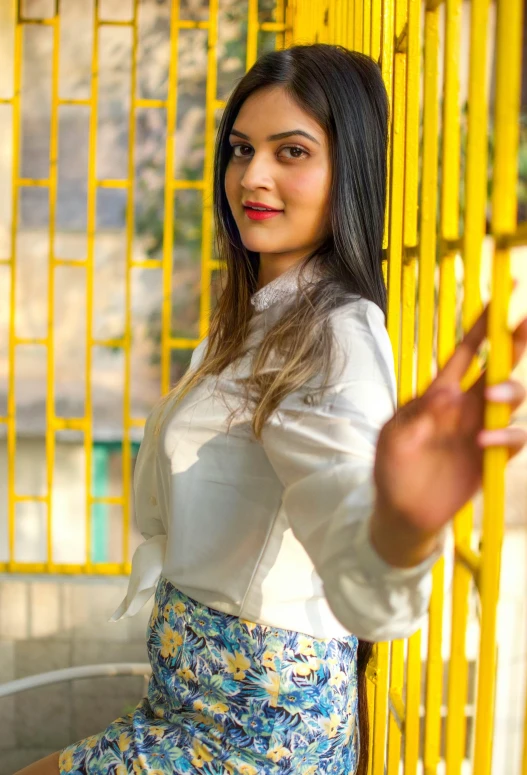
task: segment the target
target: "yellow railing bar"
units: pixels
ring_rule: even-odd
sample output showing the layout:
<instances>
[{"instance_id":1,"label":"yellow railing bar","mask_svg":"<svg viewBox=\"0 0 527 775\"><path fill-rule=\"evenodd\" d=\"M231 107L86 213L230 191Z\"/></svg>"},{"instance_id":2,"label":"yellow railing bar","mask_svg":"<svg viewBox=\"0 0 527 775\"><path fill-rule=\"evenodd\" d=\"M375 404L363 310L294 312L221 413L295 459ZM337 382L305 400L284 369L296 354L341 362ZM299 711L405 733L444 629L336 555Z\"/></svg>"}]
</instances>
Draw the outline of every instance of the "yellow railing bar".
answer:
<instances>
[{"instance_id":1,"label":"yellow railing bar","mask_svg":"<svg viewBox=\"0 0 527 775\"><path fill-rule=\"evenodd\" d=\"M199 343L201 339L193 339L181 338L169 337L168 342L168 346L172 349L182 350L185 349L194 349Z\"/></svg>"},{"instance_id":2,"label":"yellow railing bar","mask_svg":"<svg viewBox=\"0 0 527 775\"><path fill-rule=\"evenodd\" d=\"M366 55L370 55L371 41L371 8L372 0L364 0L363 5L363 29L362 50ZM344 5L347 10L348 6L346 2Z\"/></svg>"},{"instance_id":3,"label":"yellow railing bar","mask_svg":"<svg viewBox=\"0 0 527 775\"><path fill-rule=\"evenodd\" d=\"M390 689L389 694L389 709L391 717L398 728L399 737L405 733L405 707L400 690ZM394 757L394 765L397 769L394 771L398 771L399 760Z\"/></svg>"},{"instance_id":4,"label":"yellow railing bar","mask_svg":"<svg viewBox=\"0 0 527 775\"><path fill-rule=\"evenodd\" d=\"M255 62L257 57L258 35L258 0L248 0L247 9L247 31L246 54L246 70L249 70Z\"/></svg>"},{"instance_id":5,"label":"yellow railing bar","mask_svg":"<svg viewBox=\"0 0 527 775\"><path fill-rule=\"evenodd\" d=\"M139 260L137 259L131 262L131 267L135 268L146 269L158 269L162 268L163 264L161 259L149 259Z\"/></svg>"},{"instance_id":6,"label":"yellow railing bar","mask_svg":"<svg viewBox=\"0 0 527 775\"><path fill-rule=\"evenodd\" d=\"M406 138L405 153L406 159L404 189L404 231L403 244L407 247L417 246L418 239L417 230L418 204L418 175L419 165L418 161L419 145L419 91L420 69L420 47L421 0L408 0L407 42L406 50L407 60L406 111ZM412 300L412 308L416 305Z\"/></svg>"},{"instance_id":7,"label":"yellow railing bar","mask_svg":"<svg viewBox=\"0 0 527 775\"><path fill-rule=\"evenodd\" d=\"M98 27L110 26L117 27L131 27L133 23L132 20L117 20L101 19L99 18L97 22Z\"/></svg>"},{"instance_id":8,"label":"yellow railing bar","mask_svg":"<svg viewBox=\"0 0 527 775\"><path fill-rule=\"evenodd\" d=\"M92 563L88 572L87 566L82 564L74 564L52 563L50 566L47 562L43 563L22 562L4 563L0 563L0 573L37 574L45 574L49 577L50 574L65 575L73 576L78 575L106 576L111 575L116 576L122 574L122 567L121 563Z\"/></svg>"},{"instance_id":9,"label":"yellow railing bar","mask_svg":"<svg viewBox=\"0 0 527 775\"><path fill-rule=\"evenodd\" d=\"M382 0L371 0L371 28L370 51L370 55L374 60L378 61L380 57L381 34L382 16Z\"/></svg>"},{"instance_id":10,"label":"yellow railing bar","mask_svg":"<svg viewBox=\"0 0 527 775\"><path fill-rule=\"evenodd\" d=\"M218 0L209 0L209 32L207 52L206 114L205 119L205 146L203 204L202 226L201 261L201 288L199 322L199 334L200 338L204 337L208 330L211 306L210 291L210 264L212 256L212 232L213 220L212 215L213 171L213 163L215 132L215 104L217 88L217 65L216 61L218 29Z\"/></svg>"},{"instance_id":11,"label":"yellow railing bar","mask_svg":"<svg viewBox=\"0 0 527 775\"><path fill-rule=\"evenodd\" d=\"M79 106L88 107L92 104L88 98L85 99L83 98L62 98L58 97L58 105L63 106Z\"/></svg>"},{"instance_id":12,"label":"yellow railing bar","mask_svg":"<svg viewBox=\"0 0 527 775\"><path fill-rule=\"evenodd\" d=\"M20 345L47 346L48 344L48 338L18 337L14 336L14 344L18 346Z\"/></svg>"},{"instance_id":13,"label":"yellow railing bar","mask_svg":"<svg viewBox=\"0 0 527 775\"><path fill-rule=\"evenodd\" d=\"M95 504L116 505L125 506L125 497L115 496L90 496L90 504ZM126 573L130 571L124 571Z\"/></svg>"},{"instance_id":14,"label":"yellow railing bar","mask_svg":"<svg viewBox=\"0 0 527 775\"><path fill-rule=\"evenodd\" d=\"M18 21L19 25L30 25L49 26L53 26L55 22L54 17L44 18L39 18L23 17L19 16Z\"/></svg>"},{"instance_id":15,"label":"yellow railing bar","mask_svg":"<svg viewBox=\"0 0 527 775\"><path fill-rule=\"evenodd\" d=\"M162 256L163 269L162 274L161 343L161 389L164 394L168 391L170 384L170 351L168 341L170 336L171 318L171 304L172 288L171 279L173 256L174 204L174 189L175 136L177 109L178 68L178 32L179 0L171 0L170 35L170 52L167 94L166 130L165 151L165 188L164 211L164 226Z\"/></svg>"},{"instance_id":16,"label":"yellow railing bar","mask_svg":"<svg viewBox=\"0 0 527 775\"><path fill-rule=\"evenodd\" d=\"M86 259L76 259L56 258L52 259L53 266L57 267L58 266L71 267L82 268L86 268L87 264Z\"/></svg>"},{"instance_id":17,"label":"yellow railing bar","mask_svg":"<svg viewBox=\"0 0 527 775\"><path fill-rule=\"evenodd\" d=\"M132 102L135 108L150 109L154 109L165 108L167 105L167 101L160 99L135 98Z\"/></svg>"},{"instance_id":18,"label":"yellow railing bar","mask_svg":"<svg viewBox=\"0 0 527 775\"><path fill-rule=\"evenodd\" d=\"M209 29L210 25L210 21L179 20L176 28L183 29Z\"/></svg>"},{"instance_id":19,"label":"yellow railing bar","mask_svg":"<svg viewBox=\"0 0 527 775\"><path fill-rule=\"evenodd\" d=\"M387 723L388 705L389 650L389 643L378 643L375 647L376 673L375 690L375 714L373 720L372 738L373 742L372 749L372 768L371 775L385 775L385 758Z\"/></svg>"},{"instance_id":20,"label":"yellow railing bar","mask_svg":"<svg viewBox=\"0 0 527 775\"><path fill-rule=\"evenodd\" d=\"M524 726L523 727L523 749L521 769L521 775L527 775L527 690L525 693Z\"/></svg>"},{"instance_id":21,"label":"yellow railing bar","mask_svg":"<svg viewBox=\"0 0 527 775\"><path fill-rule=\"evenodd\" d=\"M382 16L380 48L381 71L383 79L387 92L390 105L390 115L392 114L393 108L393 78L394 56L394 4L393 0L382 0ZM386 194L385 218L383 248L387 248L389 231L391 187L388 183ZM390 181L391 177L391 133L389 133L388 143L387 164L387 180Z\"/></svg>"},{"instance_id":22,"label":"yellow railing bar","mask_svg":"<svg viewBox=\"0 0 527 775\"><path fill-rule=\"evenodd\" d=\"M44 503L47 504L49 503L49 491L47 495L20 495L16 493L13 495L15 503L26 502Z\"/></svg>"},{"instance_id":23,"label":"yellow railing bar","mask_svg":"<svg viewBox=\"0 0 527 775\"><path fill-rule=\"evenodd\" d=\"M128 166L127 175L129 183L127 192L126 213L126 251L124 339L123 343L124 357L123 425L122 452L122 471L123 475L122 490L122 561L123 573L130 573L130 520L131 478L132 474L130 432L131 392L131 337L132 270L134 235L134 192L136 119L135 104L137 89L138 12L138 0L133 0L132 17L132 31L130 73L130 100L128 134Z\"/></svg>"},{"instance_id":24,"label":"yellow railing bar","mask_svg":"<svg viewBox=\"0 0 527 775\"><path fill-rule=\"evenodd\" d=\"M52 37L51 109L50 120L49 196L48 257L48 283L47 364L46 427L46 490L48 499L47 506L47 561L50 568L53 562L53 478L55 462L55 433L50 423L55 411L55 363L54 340L55 292L55 269L53 263L56 223L58 168L58 107L60 40L60 19L57 0L55 4Z\"/></svg>"},{"instance_id":25,"label":"yellow railing bar","mask_svg":"<svg viewBox=\"0 0 527 775\"><path fill-rule=\"evenodd\" d=\"M125 339L92 339L90 338L89 342L91 346L101 347L118 348L123 348L125 345Z\"/></svg>"},{"instance_id":26,"label":"yellow railing bar","mask_svg":"<svg viewBox=\"0 0 527 775\"><path fill-rule=\"evenodd\" d=\"M96 181L97 187L107 189L128 189L132 185L130 180L124 179L100 179Z\"/></svg>"},{"instance_id":27,"label":"yellow railing bar","mask_svg":"<svg viewBox=\"0 0 527 775\"><path fill-rule=\"evenodd\" d=\"M258 25L259 30L266 32L274 32L283 33L287 31L289 27L285 23L273 22L265 22Z\"/></svg>"},{"instance_id":28,"label":"yellow railing bar","mask_svg":"<svg viewBox=\"0 0 527 775\"><path fill-rule=\"evenodd\" d=\"M49 179L40 179L24 178L20 178L16 180L16 184L20 187L49 187Z\"/></svg>"},{"instance_id":29,"label":"yellow railing bar","mask_svg":"<svg viewBox=\"0 0 527 775\"><path fill-rule=\"evenodd\" d=\"M89 417L72 417L68 418L60 417L53 417L50 422L53 429L57 431L60 430L72 430L86 432L90 423Z\"/></svg>"},{"instance_id":30,"label":"yellow railing bar","mask_svg":"<svg viewBox=\"0 0 527 775\"><path fill-rule=\"evenodd\" d=\"M143 428L145 424L146 420L146 418L139 418L131 417L130 420L130 426L133 427L138 427Z\"/></svg>"},{"instance_id":31,"label":"yellow railing bar","mask_svg":"<svg viewBox=\"0 0 527 775\"><path fill-rule=\"evenodd\" d=\"M362 2L354 2L354 46L355 50L362 52L363 30L363 7Z\"/></svg>"},{"instance_id":32,"label":"yellow railing bar","mask_svg":"<svg viewBox=\"0 0 527 775\"><path fill-rule=\"evenodd\" d=\"M481 564L481 555L471 549L470 545L461 543L455 545L455 554L457 559L468 569L474 580L477 586L479 586L479 575ZM457 629L458 622L454 620L456 625L456 631Z\"/></svg>"},{"instance_id":33,"label":"yellow railing bar","mask_svg":"<svg viewBox=\"0 0 527 775\"><path fill-rule=\"evenodd\" d=\"M497 657L496 659L496 622L499 593L501 556L504 528L505 482L505 468L508 457L507 447L485 449L483 480L483 522L480 579L481 601L481 627L475 727L474 770L479 775L491 775ZM522 29L523 3L519 0L497 3L496 46L495 145L492 205L492 234L513 234L517 225L517 166L522 50ZM487 381L491 385L508 378L512 365L512 341L507 325L510 288L510 251L497 246L495 250L492 277L492 300L489 312L489 329L490 351L488 362ZM510 420L510 405L489 403L485 412L485 428L504 428Z\"/></svg>"},{"instance_id":34,"label":"yellow railing bar","mask_svg":"<svg viewBox=\"0 0 527 775\"><path fill-rule=\"evenodd\" d=\"M94 267L97 193L96 163L98 115L99 53L99 14L100 0L95 0L92 35L90 98L90 114L88 148L87 201L86 311L86 337L85 370L86 375L85 392L85 415L91 420L93 415L92 392L92 332L94 285ZM92 546L92 511L90 502L92 482L92 456L93 434L92 423L88 422L84 433L86 498L85 516L86 548L86 572L90 573L93 567L91 550Z\"/></svg>"}]
</instances>

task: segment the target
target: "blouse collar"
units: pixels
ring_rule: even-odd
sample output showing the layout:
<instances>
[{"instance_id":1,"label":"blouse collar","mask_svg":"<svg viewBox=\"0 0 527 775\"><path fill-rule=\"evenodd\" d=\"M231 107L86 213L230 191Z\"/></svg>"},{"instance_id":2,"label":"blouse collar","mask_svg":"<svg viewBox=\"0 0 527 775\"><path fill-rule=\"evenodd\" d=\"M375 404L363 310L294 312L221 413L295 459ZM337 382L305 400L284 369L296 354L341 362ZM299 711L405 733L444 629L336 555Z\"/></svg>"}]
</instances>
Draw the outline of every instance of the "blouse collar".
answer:
<instances>
[{"instance_id":1,"label":"blouse collar","mask_svg":"<svg viewBox=\"0 0 527 775\"><path fill-rule=\"evenodd\" d=\"M251 303L256 312L262 312L277 303L285 300L289 298L300 290L299 274L302 266L302 262L300 262L258 290L251 298ZM304 282L308 283L314 280L317 276L317 272L313 265L309 265L304 272Z\"/></svg>"}]
</instances>

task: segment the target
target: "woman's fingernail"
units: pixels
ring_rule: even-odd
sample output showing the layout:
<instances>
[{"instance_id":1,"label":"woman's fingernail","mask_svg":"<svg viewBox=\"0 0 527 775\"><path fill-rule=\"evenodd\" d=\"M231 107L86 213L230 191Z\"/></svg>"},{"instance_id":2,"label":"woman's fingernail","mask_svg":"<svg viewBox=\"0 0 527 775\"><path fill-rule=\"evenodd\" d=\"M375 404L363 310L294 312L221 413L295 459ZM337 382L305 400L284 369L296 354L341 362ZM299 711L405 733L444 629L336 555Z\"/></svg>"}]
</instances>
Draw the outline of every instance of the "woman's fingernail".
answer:
<instances>
[{"instance_id":1,"label":"woman's fingernail","mask_svg":"<svg viewBox=\"0 0 527 775\"><path fill-rule=\"evenodd\" d=\"M513 400L515 396L514 388L509 381L494 385L485 387L485 394L486 398L492 401L503 402L509 402Z\"/></svg>"}]
</instances>

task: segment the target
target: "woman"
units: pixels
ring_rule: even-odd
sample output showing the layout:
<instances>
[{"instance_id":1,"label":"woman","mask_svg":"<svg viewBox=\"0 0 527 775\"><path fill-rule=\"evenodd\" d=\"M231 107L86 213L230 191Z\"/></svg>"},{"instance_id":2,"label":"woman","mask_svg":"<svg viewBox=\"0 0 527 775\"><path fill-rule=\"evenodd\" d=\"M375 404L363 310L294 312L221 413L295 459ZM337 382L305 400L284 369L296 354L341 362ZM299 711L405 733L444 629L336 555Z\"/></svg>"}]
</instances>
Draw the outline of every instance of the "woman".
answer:
<instances>
[{"instance_id":1,"label":"woman","mask_svg":"<svg viewBox=\"0 0 527 775\"><path fill-rule=\"evenodd\" d=\"M486 334L486 311L424 395L397 411L393 355L385 325L386 293L381 268L386 172L387 100L379 69L370 58L332 46L314 44L263 56L237 86L226 108L218 134L215 168L215 213L219 253L228 263L227 284L211 322L209 337L197 347L184 380L149 416L135 474L136 508L144 541L135 554L128 594L113 618L132 615L156 592L147 641L153 672L147 696L131 715L113 722L106 730L22 771L26 775L49 773L305 773L365 773L367 756L364 673L372 642L409 636L419 628L428 606L431 568L442 552L445 525L481 485L483 447L499 443L516 454L527 439L517 428L483 432L484 399L504 400L515 409L525 395L517 381L485 389L484 376L465 394L459 383ZM526 345L526 320L514 332L516 362Z\"/></svg>"}]
</instances>

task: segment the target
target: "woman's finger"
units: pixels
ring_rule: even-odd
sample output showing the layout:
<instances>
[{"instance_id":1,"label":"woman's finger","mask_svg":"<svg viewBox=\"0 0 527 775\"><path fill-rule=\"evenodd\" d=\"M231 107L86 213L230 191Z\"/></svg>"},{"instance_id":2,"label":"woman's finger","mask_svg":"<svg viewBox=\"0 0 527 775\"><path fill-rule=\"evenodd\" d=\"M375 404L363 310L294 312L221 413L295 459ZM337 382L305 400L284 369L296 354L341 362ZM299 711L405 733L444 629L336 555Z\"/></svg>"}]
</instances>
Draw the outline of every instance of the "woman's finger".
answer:
<instances>
[{"instance_id":1,"label":"woman's finger","mask_svg":"<svg viewBox=\"0 0 527 775\"><path fill-rule=\"evenodd\" d=\"M508 380L497 384L484 386L484 394L486 399L493 402L510 404L513 410L522 404L526 397L527 392L524 386L518 380Z\"/></svg>"},{"instance_id":2,"label":"woman's finger","mask_svg":"<svg viewBox=\"0 0 527 775\"><path fill-rule=\"evenodd\" d=\"M486 429L479 432L477 436L477 441L478 445L485 448L488 447L503 446L508 448L509 452L509 458L513 457L521 451L527 442L527 432L523 428L515 427L507 427L505 428L490 430Z\"/></svg>"},{"instance_id":3,"label":"woman's finger","mask_svg":"<svg viewBox=\"0 0 527 775\"><path fill-rule=\"evenodd\" d=\"M480 346L487 334L487 328L489 308L487 304L473 325L467 332L459 344L450 358L434 380L436 384L456 384L460 382L477 354Z\"/></svg>"}]
</instances>

